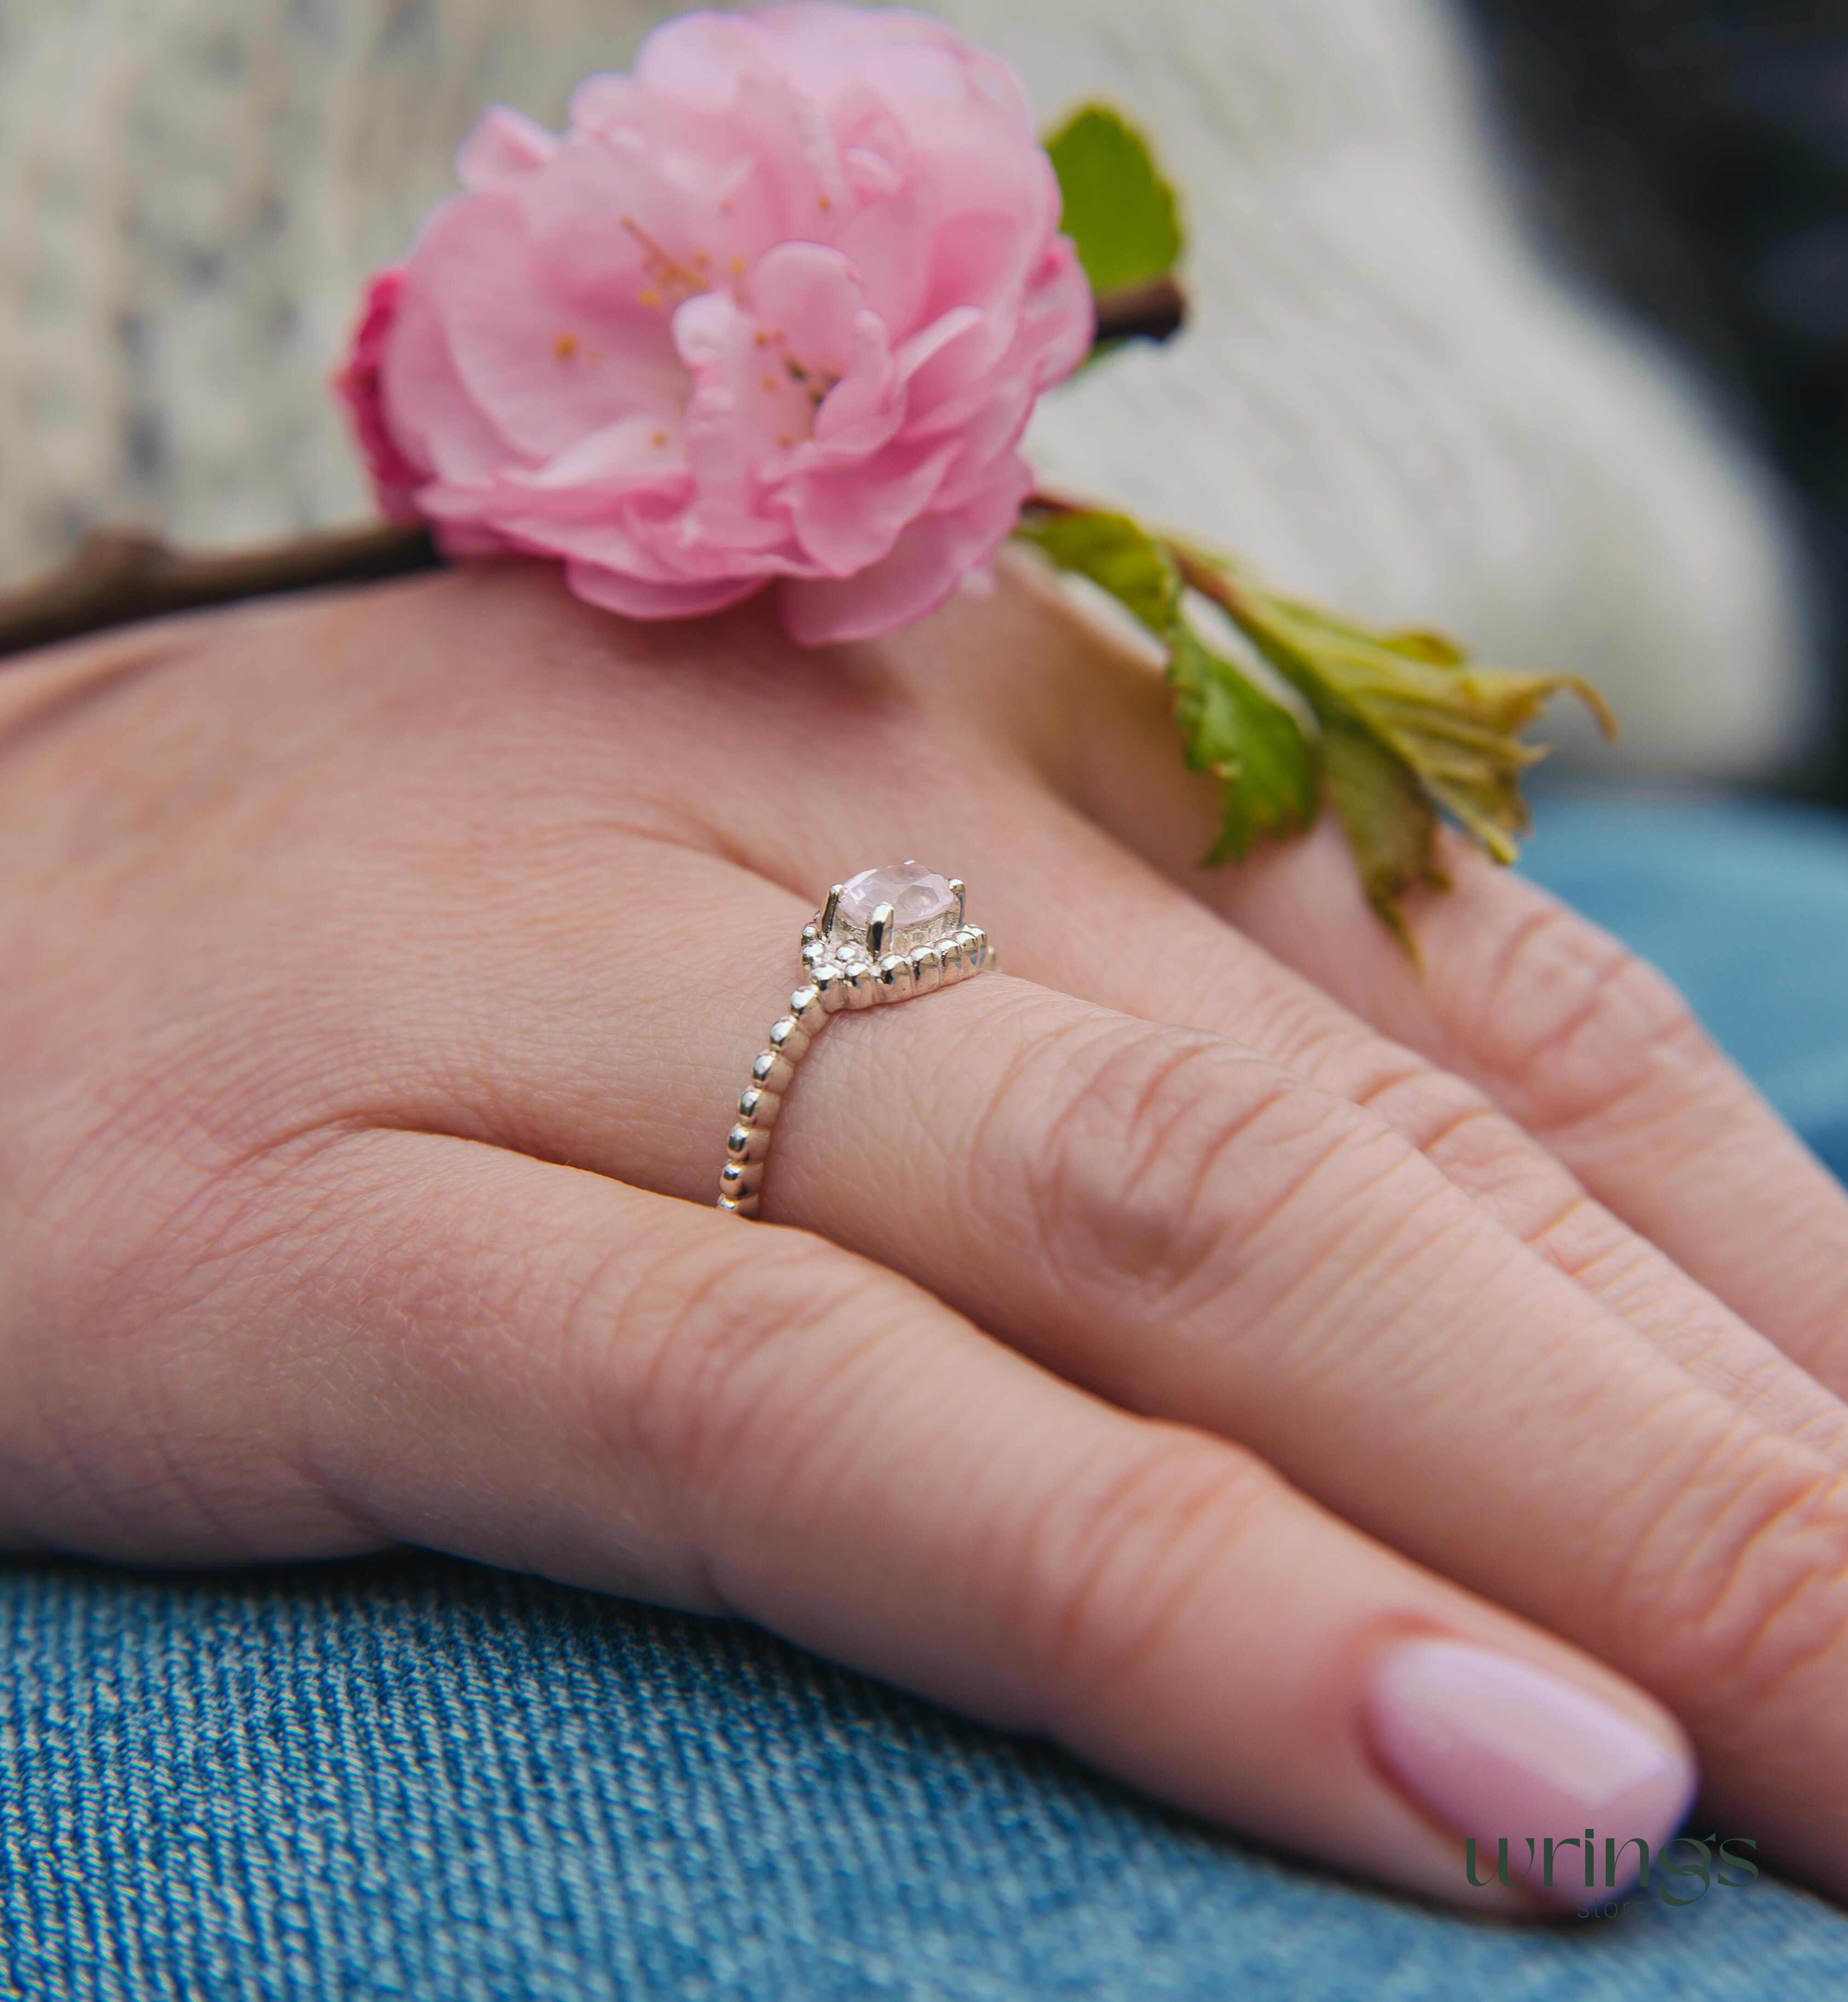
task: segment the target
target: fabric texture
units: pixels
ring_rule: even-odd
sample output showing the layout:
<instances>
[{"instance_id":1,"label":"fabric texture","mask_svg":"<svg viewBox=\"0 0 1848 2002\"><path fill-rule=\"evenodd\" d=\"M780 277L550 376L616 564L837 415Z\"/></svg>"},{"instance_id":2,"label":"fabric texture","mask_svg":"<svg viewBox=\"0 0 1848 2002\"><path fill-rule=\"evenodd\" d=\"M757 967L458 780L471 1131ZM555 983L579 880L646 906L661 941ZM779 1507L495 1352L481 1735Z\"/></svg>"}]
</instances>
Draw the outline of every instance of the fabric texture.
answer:
<instances>
[{"instance_id":1,"label":"fabric texture","mask_svg":"<svg viewBox=\"0 0 1848 2002\"><path fill-rule=\"evenodd\" d=\"M1264 1854L1134 1796L1048 1748L984 1730L740 1626L676 1616L435 1557L410 1554L330 1565L196 1575L141 1575L51 1560L0 1569L0 1995L40 2002L503 2002L667 1997L675 2002L1037 2002L1037 1998L1287 1997L1291 2001L1722 2002L1832 1997L1848 1990L1848 1915L1768 1877L1675 1909L1641 1894L1613 1917L1529 1931L1432 1910ZM1663 959L1825 1148L1847 1075L1848 825L1724 804L1543 799L1534 867Z\"/></svg>"},{"instance_id":2,"label":"fabric texture","mask_svg":"<svg viewBox=\"0 0 1848 2002\"><path fill-rule=\"evenodd\" d=\"M1051 1751L984 1732L742 1628L675 1616L430 1557L405 1557L281 1571L173 1578L47 1564L9 1568L0 1596L9 1676L0 1696L0 1976L30 2002L467 2002L662 1998L662 2002L1037 2002L1037 1998L1288 1998L1288 2001L1724 2002L1835 1996L1848 1983L1848 1917L1768 1879L1675 1909L1641 1896L1615 1917L1531 1932L1437 1912L1265 1856L1134 1798Z\"/></svg>"}]
</instances>

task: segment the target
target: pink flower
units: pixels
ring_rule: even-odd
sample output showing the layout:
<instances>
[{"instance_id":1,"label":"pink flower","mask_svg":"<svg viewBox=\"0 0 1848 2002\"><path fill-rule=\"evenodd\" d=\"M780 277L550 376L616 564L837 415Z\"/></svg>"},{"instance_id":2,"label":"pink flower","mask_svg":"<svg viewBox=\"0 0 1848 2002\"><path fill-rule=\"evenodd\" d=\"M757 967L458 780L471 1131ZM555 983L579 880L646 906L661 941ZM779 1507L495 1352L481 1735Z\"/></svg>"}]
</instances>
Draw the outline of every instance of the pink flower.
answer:
<instances>
[{"instance_id":1,"label":"pink flower","mask_svg":"<svg viewBox=\"0 0 1848 2002\"><path fill-rule=\"evenodd\" d=\"M988 561L1013 525L1031 480L1017 446L1039 392L1073 369L1090 344L1093 306L1069 242L1058 233L1059 191L1014 71L922 15L804 2L746 15L690 14L651 36L633 75L592 77L578 89L562 139L504 110L486 113L458 160L465 191L434 212L402 267L377 281L340 385L385 508L427 516L452 551L514 550L561 558L578 595L636 618L696 615L733 603L776 579L788 630L809 644L870 637L919 617Z\"/></svg>"},{"instance_id":2,"label":"pink flower","mask_svg":"<svg viewBox=\"0 0 1848 2002\"><path fill-rule=\"evenodd\" d=\"M402 272L395 267L380 274L371 282L348 361L334 378L334 391L346 406L382 511L393 521L415 521L419 517L415 494L427 476L398 448L385 418L379 373L388 333L396 318L403 281Z\"/></svg>"}]
</instances>

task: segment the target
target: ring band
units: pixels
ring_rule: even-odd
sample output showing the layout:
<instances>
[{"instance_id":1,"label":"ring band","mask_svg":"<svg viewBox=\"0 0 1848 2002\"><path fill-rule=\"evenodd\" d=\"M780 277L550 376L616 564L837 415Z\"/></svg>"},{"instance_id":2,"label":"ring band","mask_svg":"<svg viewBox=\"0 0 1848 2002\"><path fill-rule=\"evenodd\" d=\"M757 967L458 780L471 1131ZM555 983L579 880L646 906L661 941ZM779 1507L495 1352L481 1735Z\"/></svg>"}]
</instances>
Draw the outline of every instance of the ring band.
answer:
<instances>
[{"instance_id":1,"label":"ring band","mask_svg":"<svg viewBox=\"0 0 1848 2002\"><path fill-rule=\"evenodd\" d=\"M831 888L824 907L803 930L801 953L806 982L791 994L788 1013L774 1024L740 1100L738 1120L727 1136L726 1162L720 1177L718 1208L751 1218L758 1214L761 1184L773 1128L798 1064L828 1020L839 1013L919 996L997 967L985 931L967 921L965 885L909 862L866 870Z\"/></svg>"}]
</instances>

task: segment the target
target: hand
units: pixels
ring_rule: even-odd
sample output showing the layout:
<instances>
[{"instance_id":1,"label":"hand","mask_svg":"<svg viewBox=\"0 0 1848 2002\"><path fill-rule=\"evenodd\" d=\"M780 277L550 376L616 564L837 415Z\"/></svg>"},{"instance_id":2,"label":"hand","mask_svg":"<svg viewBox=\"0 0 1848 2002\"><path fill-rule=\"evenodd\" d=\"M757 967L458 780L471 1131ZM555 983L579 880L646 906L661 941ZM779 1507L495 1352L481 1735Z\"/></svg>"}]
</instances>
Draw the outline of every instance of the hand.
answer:
<instances>
[{"instance_id":1,"label":"hand","mask_svg":"<svg viewBox=\"0 0 1848 2002\"><path fill-rule=\"evenodd\" d=\"M1129 1780L1254 1834L1443 1898L1523 1904L1464 1884L1458 1838L1644 1835L1672 1827L1698 1746L1709 1824L1839 1889L1848 1885L1848 1202L1706 1042L1661 980L1527 885L1458 855L1458 891L1415 909L1421 978L1364 909L1329 835L1205 876L1213 792L1178 773L1161 688L1016 581L879 647L797 654L755 609L684 627L633 627L569 602L546 571L504 566L147 629L14 666L0 685L0 1202L4 1202L0 1536L169 1564L329 1555L406 1540L680 1606L734 1613L1005 1726L1047 1733ZM1009 973L831 1025L789 1096L757 1225L709 1208L738 1089L796 978L796 937L829 881L908 854L964 876Z\"/></svg>"}]
</instances>

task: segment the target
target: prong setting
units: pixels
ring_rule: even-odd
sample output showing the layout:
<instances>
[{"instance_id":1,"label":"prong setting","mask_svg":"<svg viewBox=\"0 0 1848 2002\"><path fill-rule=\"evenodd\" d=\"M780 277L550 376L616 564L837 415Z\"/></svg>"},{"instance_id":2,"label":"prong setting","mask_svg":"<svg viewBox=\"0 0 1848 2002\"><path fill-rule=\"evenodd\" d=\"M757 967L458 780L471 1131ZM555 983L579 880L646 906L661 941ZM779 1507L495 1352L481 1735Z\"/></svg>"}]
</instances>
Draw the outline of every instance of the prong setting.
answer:
<instances>
[{"instance_id":1,"label":"prong setting","mask_svg":"<svg viewBox=\"0 0 1848 2002\"><path fill-rule=\"evenodd\" d=\"M747 1218L761 1214L760 1189L772 1133L797 1069L832 1016L917 996L954 985L998 964L986 933L966 921L967 888L961 878L938 877L913 861L871 870L831 887L822 909L801 930L802 982L790 995L787 1013L773 1024L738 1103L737 1118L728 1134L717 1206Z\"/></svg>"}]
</instances>

